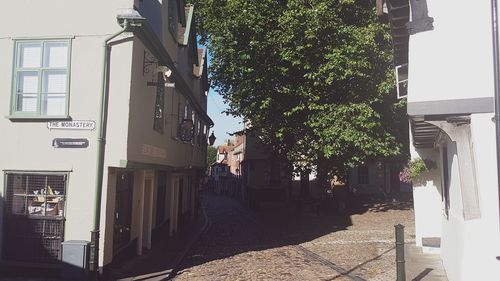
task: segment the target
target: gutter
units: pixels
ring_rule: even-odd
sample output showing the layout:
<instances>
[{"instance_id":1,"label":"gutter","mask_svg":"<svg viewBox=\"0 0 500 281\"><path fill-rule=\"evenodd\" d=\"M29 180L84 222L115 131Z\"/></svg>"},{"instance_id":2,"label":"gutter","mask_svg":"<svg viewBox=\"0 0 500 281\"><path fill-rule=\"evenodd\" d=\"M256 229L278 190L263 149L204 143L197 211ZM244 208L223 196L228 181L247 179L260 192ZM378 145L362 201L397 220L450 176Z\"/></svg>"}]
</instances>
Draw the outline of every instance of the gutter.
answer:
<instances>
[{"instance_id":1,"label":"gutter","mask_svg":"<svg viewBox=\"0 0 500 281\"><path fill-rule=\"evenodd\" d=\"M494 88L495 112L494 119L496 131L496 142L497 164L497 182L499 205L499 223L500 221L500 64L499 57L500 59L499 44L497 4L497 0L491 0L492 33L493 60L494 70Z\"/></svg>"}]
</instances>

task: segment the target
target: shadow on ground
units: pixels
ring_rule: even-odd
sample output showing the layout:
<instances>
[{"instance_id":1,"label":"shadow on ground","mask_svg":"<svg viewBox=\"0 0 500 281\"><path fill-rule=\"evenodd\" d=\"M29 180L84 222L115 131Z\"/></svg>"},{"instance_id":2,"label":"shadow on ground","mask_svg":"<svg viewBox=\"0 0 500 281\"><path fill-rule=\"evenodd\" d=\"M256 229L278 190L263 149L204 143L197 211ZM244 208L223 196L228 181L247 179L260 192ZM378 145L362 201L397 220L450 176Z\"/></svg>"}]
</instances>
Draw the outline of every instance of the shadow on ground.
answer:
<instances>
[{"instance_id":1,"label":"shadow on ground","mask_svg":"<svg viewBox=\"0 0 500 281\"><path fill-rule=\"evenodd\" d=\"M399 196L393 199L388 199L381 197L371 197L363 196L351 198L343 212L339 212L336 208L321 208L319 203L312 202L302 205L299 212L295 205L290 206L274 204L262 204L258 211L247 210L237 201L231 198L209 193L204 195L206 211L210 220L210 227L195 245L182 264L179 271L208 262L226 258L246 252L263 250L281 247L298 245L337 231L346 229L352 225L351 216L368 212L383 212L391 210L408 210L414 206L410 196Z\"/></svg>"}]
</instances>

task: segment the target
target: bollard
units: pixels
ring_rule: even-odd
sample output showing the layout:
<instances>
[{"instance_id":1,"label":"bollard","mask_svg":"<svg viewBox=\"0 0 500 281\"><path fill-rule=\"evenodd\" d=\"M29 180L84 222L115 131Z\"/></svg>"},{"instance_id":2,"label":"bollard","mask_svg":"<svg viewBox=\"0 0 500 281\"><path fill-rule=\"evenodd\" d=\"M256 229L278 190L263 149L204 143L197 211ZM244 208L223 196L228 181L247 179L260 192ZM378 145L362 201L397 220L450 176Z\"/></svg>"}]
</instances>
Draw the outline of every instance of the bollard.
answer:
<instances>
[{"instance_id":1,"label":"bollard","mask_svg":"<svg viewBox=\"0 0 500 281\"><path fill-rule=\"evenodd\" d=\"M405 265L404 246L404 226L400 224L396 225L395 224L396 248L396 255L397 277L397 281L406 281Z\"/></svg>"}]
</instances>

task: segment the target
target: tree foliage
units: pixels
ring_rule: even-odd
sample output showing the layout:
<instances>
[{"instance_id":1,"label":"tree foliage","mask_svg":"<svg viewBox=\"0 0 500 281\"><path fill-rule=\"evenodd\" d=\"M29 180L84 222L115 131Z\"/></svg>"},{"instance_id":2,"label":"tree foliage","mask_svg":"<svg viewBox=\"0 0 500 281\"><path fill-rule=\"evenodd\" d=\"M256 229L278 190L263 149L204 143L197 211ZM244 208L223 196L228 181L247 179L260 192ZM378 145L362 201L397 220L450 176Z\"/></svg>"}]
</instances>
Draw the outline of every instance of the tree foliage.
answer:
<instances>
[{"instance_id":1,"label":"tree foliage","mask_svg":"<svg viewBox=\"0 0 500 281\"><path fill-rule=\"evenodd\" d=\"M213 85L228 102L230 107L227 113L238 116L250 121L254 129L258 130L265 141L290 160L309 166L328 163L330 167L344 168L357 165L370 158L397 157L401 154L406 138L406 131L400 129L406 127L405 105L394 100L394 79L392 69L391 37L387 26L377 22L373 1L359 0L261 0L257 1L237 0L192 0L198 14L198 29L212 56L210 76Z\"/></svg>"},{"instance_id":2,"label":"tree foliage","mask_svg":"<svg viewBox=\"0 0 500 281\"><path fill-rule=\"evenodd\" d=\"M217 148L213 146L208 146L207 151L207 165L210 165L216 162L217 152Z\"/></svg>"}]
</instances>

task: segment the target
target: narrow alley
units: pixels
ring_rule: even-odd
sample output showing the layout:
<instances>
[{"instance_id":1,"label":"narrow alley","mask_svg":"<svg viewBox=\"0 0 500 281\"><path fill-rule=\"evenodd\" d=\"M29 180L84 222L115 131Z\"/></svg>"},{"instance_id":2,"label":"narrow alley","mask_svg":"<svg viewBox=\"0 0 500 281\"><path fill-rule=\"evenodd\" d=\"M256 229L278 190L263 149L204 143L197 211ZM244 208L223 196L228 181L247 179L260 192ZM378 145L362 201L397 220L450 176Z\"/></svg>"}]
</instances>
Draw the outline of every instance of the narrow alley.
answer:
<instances>
[{"instance_id":1,"label":"narrow alley","mask_svg":"<svg viewBox=\"0 0 500 281\"><path fill-rule=\"evenodd\" d=\"M204 204L209 220L209 226L182 263L175 280L333 280L378 280L382 281L395 280L395 270L394 225L400 223L406 225L406 243L414 242L414 218L411 201L383 203L360 203L347 211L345 215L317 212L312 209L306 209L300 212L292 208L281 206L264 206L258 211L250 211L242 207L240 203L232 198L204 193Z\"/></svg>"}]
</instances>

